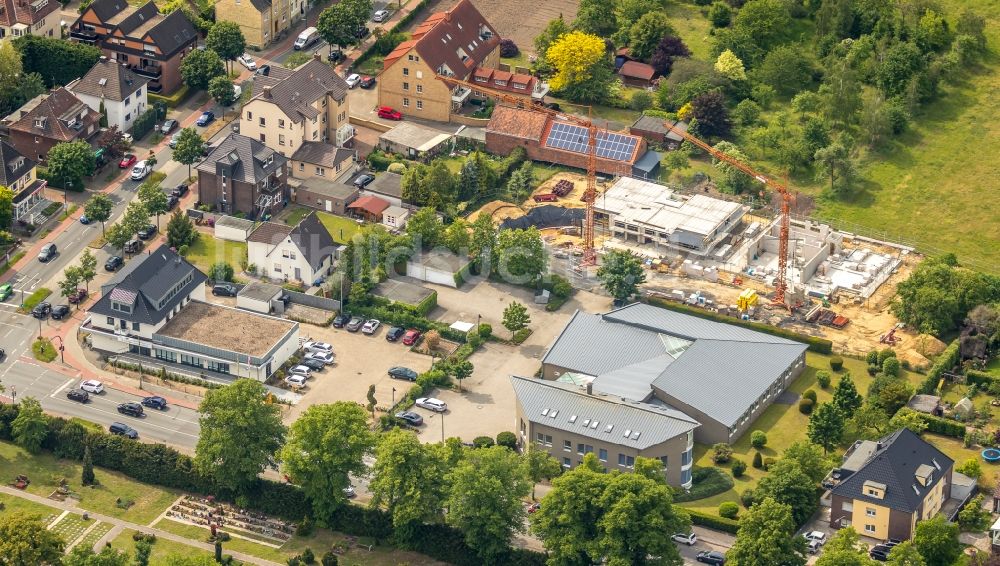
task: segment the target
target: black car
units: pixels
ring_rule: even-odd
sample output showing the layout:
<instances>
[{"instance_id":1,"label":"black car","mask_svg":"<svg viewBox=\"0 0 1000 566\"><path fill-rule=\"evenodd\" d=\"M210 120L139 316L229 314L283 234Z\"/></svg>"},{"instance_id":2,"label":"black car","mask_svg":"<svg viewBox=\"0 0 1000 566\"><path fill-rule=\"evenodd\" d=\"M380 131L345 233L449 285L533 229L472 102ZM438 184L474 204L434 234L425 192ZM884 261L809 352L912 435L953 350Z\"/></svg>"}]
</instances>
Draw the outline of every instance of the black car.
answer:
<instances>
[{"instance_id":1,"label":"black car","mask_svg":"<svg viewBox=\"0 0 1000 566\"><path fill-rule=\"evenodd\" d=\"M336 63L344 59L344 53L340 50L335 50L328 53L327 57L328 61L332 63Z\"/></svg>"},{"instance_id":2,"label":"black car","mask_svg":"<svg viewBox=\"0 0 1000 566\"><path fill-rule=\"evenodd\" d=\"M386 335L386 340L390 342L395 342L401 338L405 332L404 328L397 326L392 326L388 331Z\"/></svg>"},{"instance_id":3,"label":"black car","mask_svg":"<svg viewBox=\"0 0 1000 566\"><path fill-rule=\"evenodd\" d=\"M343 328L348 322L351 318L350 313L342 312L333 319L332 326L335 328Z\"/></svg>"},{"instance_id":4,"label":"black car","mask_svg":"<svg viewBox=\"0 0 1000 566\"><path fill-rule=\"evenodd\" d=\"M105 270L111 272L115 271L119 268L124 264L124 259L119 256L112 256L105 262Z\"/></svg>"},{"instance_id":5,"label":"black car","mask_svg":"<svg viewBox=\"0 0 1000 566\"><path fill-rule=\"evenodd\" d=\"M376 178L372 175L368 174L363 174L356 177L353 183L357 188L363 188L372 182Z\"/></svg>"},{"instance_id":6,"label":"black car","mask_svg":"<svg viewBox=\"0 0 1000 566\"><path fill-rule=\"evenodd\" d=\"M418 374L414 370L404 367L397 366L389 369L388 372L389 377L395 379L399 379L411 381L416 381Z\"/></svg>"},{"instance_id":7,"label":"black car","mask_svg":"<svg viewBox=\"0 0 1000 566\"><path fill-rule=\"evenodd\" d=\"M371 34L371 30L366 27L368 26L361 26L355 34L356 38L360 40L364 39Z\"/></svg>"},{"instance_id":8,"label":"black car","mask_svg":"<svg viewBox=\"0 0 1000 566\"><path fill-rule=\"evenodd\" d=\"M67 392L67 397L69 400L76 401L82 403L87 403L89 400L89 393L85 391L78 389L72 389Z\"/></svg>"},{"instance_id":9,"label":"black car","mask_svg":"<svg viewBox=\"0 0 1000 566\"><path fill-rule=\"evenodd\" d=\"M423 418L419 414L409 411L404 411L396 414L395 413L395 417L403 421L408 425L416 427L423 425Z\"/></svg>"},{"instance_id":10,"label":"black car","mask_svg":"<svg viewBox=\"0 0 1000 566\"><path fill-rule=\"evenodd\" d=\"M69 305L56 305L51 311L51 318L54 320L61 320L69 315L71 311Z\"/></svg>"},{"instance_id":11,"label":"black car","mask_svg":"<svg viewBox=\"0 0 1000 566\"><path fill-rule=\"evenodd\" d=\"M169 195L167 202L168 210L171 210L177 206L179 202L179 198L175 195Z\"/></svg>"},{"instance_id":12,"label":"black car","mask_svg":"<svg viewBox=\"0 0 1000 566\"><path fill-rule=\"evenodd\" d=\"M114 422L109 427L109 432L116 435L120 435L134 440L139 438L139 435L137 431L124 423Z\"/></svg>"},{"instance_id":13,"label":"black car","mask_svg":"<svg viewBox=\"0 0 1000 566\"><path fill-rule=\"evenodd\" d=\"M303 358L299 363L299 364L307 367L314 371L320 371L324 369L326 364L320 360L308 358Z\"/></svg>"},{"instance_id":14,"label":"black car","mask_svg":"<svg viewBox=\"0 0 1000 566\"><path fill-rule=\"evenodd\" d=\"M163 397L157 396L150 396L142 399L141 404L146 407L153 408L159 410L166 410L167 406L167 401Z\"/></svg>"},{"instance_id":15,"label":"black car","mask_svg":"<svg viewBox=\"0 0 1000 566\"><path fill-rule=\"evenodd\" d=\"M187 194L189 190L189 186L185 183L181 183L171 191L171 194L178 197L182 197Z\"/></svg>"},{"instance_id":16,"label":"black car","mask_svg":"<svg viewBox=\"0 0 1000 566\"><path fill-rule=\"evenodd\" d=\"M725 564L725 558L722 553L715 551L702 551L697 554L696 559L699 562L710 564L714 566L721 566Z\"/></svg>"},{"instance_id":17,"label":"black car","mask_svg":"<svg viewBox=\"0 0 1000 566\"><path fill-rule=\"evenodd\" d=\"M213 286L212 292L214 296L226 296L233 297L237 296L237 289L234 285L228 284L217 284Z\"/></svg>"},{"instance_id":18,"label":"black car","mask_svg":"<svg viewBox=\"0 0 1000 566\"><path fill-rule=\"evenodd\" d=\"M880 544L875 546L870 550L869 554L871 558L877 561L887 561L889 555L893 547L885 544Z\"/></svg>"},{"instance_id":19,"label":"black car","mask_svg":"<svg viewBox=\"0 0 1000 566\"><path fill-rule=\"evenodd\" d=\"M369 75L364 75L359 83L359 87L363 89L370 89L374 87L376 83L376 79Z\"/></svg>"},{"instance_id":20,"label":"black car","mask_svg":"<svg viewBox=\"0 0 1000 566\"><path fill-rule=\"evenodd\" d=\"M44 319L48 317L52 310L51 304L47 302L41 302L34 307L31 312L32 316L38 319Z\"/></svg>"},{"instance_id":21,"label":"black car","mask_svg":"<svg viewBox=\"0 0 1000 566\"><path fill-rule=\"evenodd\" d=\"M129 415L134 417L138 417L143 416L144 412L142 407L139 403L131 402L125 402L127 403L122 403L117 406L117 410L119 413Z\"/></svg>"},{"instance_id":22,"label":"black car","mask_svg":"<svg viewBox=\"0 0 1000 566\"><path fill-rule=\"evenodd\" d=\"M149 224L140 229L137 234L141 240L148 240L152 238L157 232L157 228L155 225Z\"/></svg>"},{"instance_id":23,"label":"black car","mask_svg":"<svg viewBox=\"0 0 1000 566\"><path fill-rule=\"evenodd\" d=\"M345 329L350 332L358 332L364 324L365 320L359 317L352 317L349 322L345 325Z\"/></svg>"}]
</instances>

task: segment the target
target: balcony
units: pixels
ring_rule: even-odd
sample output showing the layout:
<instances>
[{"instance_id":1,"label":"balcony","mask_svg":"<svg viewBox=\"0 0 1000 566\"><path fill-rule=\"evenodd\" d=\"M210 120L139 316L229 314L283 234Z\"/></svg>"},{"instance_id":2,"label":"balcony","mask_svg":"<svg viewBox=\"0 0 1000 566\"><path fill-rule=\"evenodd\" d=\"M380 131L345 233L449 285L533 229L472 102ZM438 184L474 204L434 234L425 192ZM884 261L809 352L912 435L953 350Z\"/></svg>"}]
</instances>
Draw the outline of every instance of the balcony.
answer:
<instances>
[{"instance_id":1,"label":"balcony","mask_svg":"<svg viewBox=\"0 0 1000 566\"><path fill-rule=\"evenodd\" d=\"M149 65L137 66L130 66L130 69L137 74L143 76L154 79L160 78L162 74L162 68L160 65L150 64Z\"/></svg>"},{"instance_id":2,"label":"balcony","mask_svg":"<svg viewBox=\"0 0 1000 566\"><path fill-rule=\"evenodd\" d=\"M72 30L70 33L70 38L81 43L92 45L96 43L100 36L94 31L83 29L80 30Z\"/></svg>"},{"instance_id":3,"label":"balcony","mask_svg":"<svg viewBox=\"0 0 1000 566\"><path fill-rule=\"evenodd\" d=\"M157 81L150 81L147 85L148 91L154 93L160 93L163 89L162 84Z\"/></svg>"}]
</instances>

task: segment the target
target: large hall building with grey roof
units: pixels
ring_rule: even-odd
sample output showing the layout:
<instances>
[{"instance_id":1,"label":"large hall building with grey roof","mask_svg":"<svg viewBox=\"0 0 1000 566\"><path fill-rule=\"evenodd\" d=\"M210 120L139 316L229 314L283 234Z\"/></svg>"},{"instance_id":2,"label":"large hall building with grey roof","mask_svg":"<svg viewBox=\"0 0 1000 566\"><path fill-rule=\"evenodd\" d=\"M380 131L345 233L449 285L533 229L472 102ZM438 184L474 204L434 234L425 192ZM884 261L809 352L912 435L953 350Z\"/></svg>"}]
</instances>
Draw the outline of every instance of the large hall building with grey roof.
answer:
<instances>
[{"instance_id":1,"label":"large hall building with grey roof","mask_svg":"<svg viewBox=\"0 0 1000 566\"><path fill-rule=\"evenodd\" d=\"M694 430L694 439L702 443L734 442L747 431L766 408L775 401L804 369L807 345L738 326L712 321L644 304L634 304L603 314L576 312L542 359L542 377L547 380L560 381L608 398L673 410L700 424Z\"/></svg>"}]
</instances>

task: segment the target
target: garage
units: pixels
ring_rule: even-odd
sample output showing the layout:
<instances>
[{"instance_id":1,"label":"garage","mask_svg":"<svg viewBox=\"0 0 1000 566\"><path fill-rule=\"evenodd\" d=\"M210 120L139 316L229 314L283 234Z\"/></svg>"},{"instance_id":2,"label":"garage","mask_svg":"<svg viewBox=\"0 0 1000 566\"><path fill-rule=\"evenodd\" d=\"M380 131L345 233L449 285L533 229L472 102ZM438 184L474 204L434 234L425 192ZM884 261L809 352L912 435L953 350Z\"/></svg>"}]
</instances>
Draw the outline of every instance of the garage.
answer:
<instances>
[{"instance_id":1,"label":"garage","mask_svg":"<svg viewBox=\"0 0 1000 566\"><path fill-rule=\"evenodd\" d=\"M214 234L215 238L225 240L240 242L246 242L249 235L253 230L254 226L254 222L246 219L238 218L231 216L221 216L215 219L214 230Z\"/></svg>"},{"instance_id":2,"label":"garage","mask_svg":"<svg viewBox=\"0 0 1000 566\"><path fill-rule=\"evenodd\" d=\"M447 250L435 249L411 257L407 264L407 276L430 283L456 288L460 286L467 279L470 263L468 259L460 257Z\"/></svg>"}]
</instances>

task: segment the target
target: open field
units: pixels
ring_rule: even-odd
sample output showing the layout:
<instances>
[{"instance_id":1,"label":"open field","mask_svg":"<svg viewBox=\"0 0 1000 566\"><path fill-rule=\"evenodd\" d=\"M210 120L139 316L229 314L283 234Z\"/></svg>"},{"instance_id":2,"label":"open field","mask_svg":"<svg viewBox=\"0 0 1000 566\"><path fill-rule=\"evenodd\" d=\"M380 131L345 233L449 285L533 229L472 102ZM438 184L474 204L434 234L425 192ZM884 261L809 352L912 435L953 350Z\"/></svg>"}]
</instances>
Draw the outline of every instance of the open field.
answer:
<instances>
[{"instance_id":1,"label":"open field","mask_svg":"<svg viewBox=\"0 0 1000 566\"><path fill-rule=\"evenodd\" d=\"M189 249L185 258L201 270L207 273L213 264L221 261L228 263L239 273L242 263L247 260L247 243L215 239L211 233L200 231L198 240Z\"/></svg>"},{"instance_id":2,"label":"open field","mask_svg":"<svg viewBox=\"0 0 1000 566\"><path fill-rule=\"evenodd\" d=\"M0 502L4 507L3 513L15 513L22 512L41 517L42 522L47 523L58 516L62 512L54 508L49 507L18 497L12 496L5 494L0 494Z\"/></svg>"}]
</instances>

